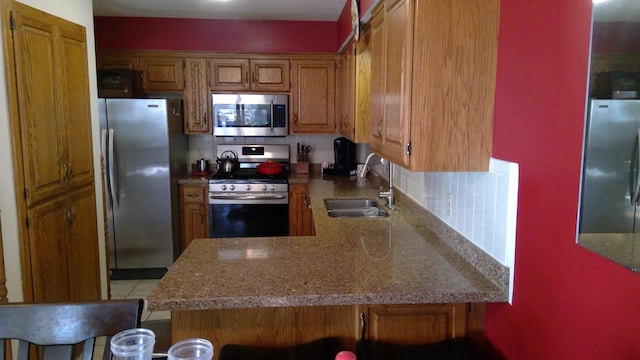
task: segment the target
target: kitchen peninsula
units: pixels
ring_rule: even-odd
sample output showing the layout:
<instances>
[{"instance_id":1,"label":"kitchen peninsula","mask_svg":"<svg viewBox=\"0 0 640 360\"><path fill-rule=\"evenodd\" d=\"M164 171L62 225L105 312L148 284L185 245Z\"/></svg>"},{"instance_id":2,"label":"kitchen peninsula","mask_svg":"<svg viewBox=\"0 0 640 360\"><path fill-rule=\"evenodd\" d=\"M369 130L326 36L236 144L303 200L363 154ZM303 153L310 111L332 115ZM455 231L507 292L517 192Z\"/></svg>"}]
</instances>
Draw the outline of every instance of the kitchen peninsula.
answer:
<instances>
[{"instance_id":1,"label":"kitchen peninsula","mask_svg":"<svg viewBox=\"0 0 640 360\"><path fill-rule=\"evenodd\" d=\"M194 240L162 279L147 299L149 311L172 310L172 341L191 337L207 337L217 348L227 342L271 346L299 343L325 336L339 336L352 343L364 332L386 339L379 324L375 325L385 314L398 315L406 314L407 304L431 304L442 309L453 321L444 321L443 328L429 331L439 333L425 340L435 341L442 337L468 335L469 305L489 302L504 302L508 300L508 269L478 250L472 249L460 235L433 221L409 199L399 194L398 211L390 211L387 218L331 218L326 214L324 198L355 197L377 198L378 187L385 184L383 179L371 175L365 180L335 176L293 175L289 183L308 182L316 236L210 239ZM439 320L442 314L417 318L421 321ZM395 306L404 306L404 310L397 314Z\"/></svg>"}]
</instances>

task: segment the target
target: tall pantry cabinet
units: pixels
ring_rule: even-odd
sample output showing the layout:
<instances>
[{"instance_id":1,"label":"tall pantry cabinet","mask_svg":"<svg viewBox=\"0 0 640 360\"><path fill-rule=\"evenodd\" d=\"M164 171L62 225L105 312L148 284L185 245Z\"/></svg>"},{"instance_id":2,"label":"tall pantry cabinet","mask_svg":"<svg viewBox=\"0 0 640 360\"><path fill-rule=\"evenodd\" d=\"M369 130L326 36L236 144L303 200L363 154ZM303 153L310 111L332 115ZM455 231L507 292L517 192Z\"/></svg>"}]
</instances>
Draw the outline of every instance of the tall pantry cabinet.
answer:
<instances>
[{"instance_id":1,"label":"tall pantry cabinet","mask_svg":"<svg viewBox=\"0 0 640 360\"><path fill-rule=\"evenodd\" d=\"M6 0L3 12L3 33L7 49L5 55L7 71L7 86L10 93L10 109L19 218L23 226L20 230L20 240L24 295L26 301L74 301L99 299L101 295L96 206L92 150L86 33L83 27L19 3Z\"/></svg>"}]
</instances>

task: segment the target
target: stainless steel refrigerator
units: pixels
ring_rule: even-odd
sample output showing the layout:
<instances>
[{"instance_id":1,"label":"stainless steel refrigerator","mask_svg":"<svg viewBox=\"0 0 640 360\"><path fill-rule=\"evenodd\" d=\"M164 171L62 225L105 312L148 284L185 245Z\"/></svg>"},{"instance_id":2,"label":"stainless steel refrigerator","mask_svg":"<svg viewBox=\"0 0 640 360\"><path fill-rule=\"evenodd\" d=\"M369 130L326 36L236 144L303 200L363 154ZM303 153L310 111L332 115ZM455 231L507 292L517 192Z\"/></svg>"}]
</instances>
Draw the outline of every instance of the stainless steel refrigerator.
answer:
<instances>
[{"instance_id":1,"label":"stainless steel refrigerator","mask_svg":"<svg viewBox=\"0 0 640 360\"><path fill-rule=\"evenodd\" d=\"M639 185L639 160L638 152L640 133L640 100L591 100L588 114L585 143L580 224L580 233L631 233L640 230L640 209L638 209Z\"/></svg>"},{"instance_id":2,"label":"stainless steel refrigerator","mask_svg":"<svg viewBox=\"0 0 640 360\"><path fill-rule=\"evenodd\" d=\"M187 138L183 133L181 110L182 100L170 99L99 99L102 154L105 166L104 176L107 216L107 234L110 256L111 279L157 278L163 275L179 252L179 199L177 179L187 175Z\"/></svg>"}]
</instances>

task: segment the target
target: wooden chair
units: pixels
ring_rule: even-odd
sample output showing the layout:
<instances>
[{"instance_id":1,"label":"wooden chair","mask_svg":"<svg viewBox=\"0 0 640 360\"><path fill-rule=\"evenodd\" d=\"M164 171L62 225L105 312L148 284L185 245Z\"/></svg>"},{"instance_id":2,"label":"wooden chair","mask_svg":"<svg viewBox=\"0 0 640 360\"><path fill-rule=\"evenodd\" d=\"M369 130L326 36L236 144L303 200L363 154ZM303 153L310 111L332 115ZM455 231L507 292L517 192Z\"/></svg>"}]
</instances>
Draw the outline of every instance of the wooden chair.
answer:
<instances>
[{"instance_id":1,"label":"wooden chair","mask_svg":"<svg viewBox=\"0 0 640 360\"><path fill-rule=\"evenodd\" d=\"M18 351L18 360L28 359L30 343L42 349L42 359L75 359L74 352L82 348L81 360L92 360L93 353L96 337L103 336L107 337L103 359L110 359L109 338L122 330L139 327L144 303L141 299L130 299L128 300L110 300L90 302L62 303L12 303L0 305L0 360L5 360L5 340L12 339L19 340Z\"/></svg>"}]
</instances>

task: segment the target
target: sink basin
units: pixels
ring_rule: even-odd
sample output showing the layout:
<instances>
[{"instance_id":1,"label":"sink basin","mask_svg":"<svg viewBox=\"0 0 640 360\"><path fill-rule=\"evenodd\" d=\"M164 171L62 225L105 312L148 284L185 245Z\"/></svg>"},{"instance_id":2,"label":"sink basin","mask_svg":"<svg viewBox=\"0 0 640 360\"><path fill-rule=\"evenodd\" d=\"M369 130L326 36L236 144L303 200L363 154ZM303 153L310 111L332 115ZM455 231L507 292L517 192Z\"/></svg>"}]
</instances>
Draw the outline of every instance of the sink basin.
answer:
<instances>
[{"instance_id":1,"label":"sink basin","mask_svg":"<svg viewBox=\"0 0 640 360\"><path fill-rule=\"evenodd\" d=\"M337 218L352 218L356 217L373 218L382 218L388 216L387 212L382 207L375 199L367 198L334 198L330 199L324 199L326 209L329 216Z\"/></svg>"}]
</instances>

